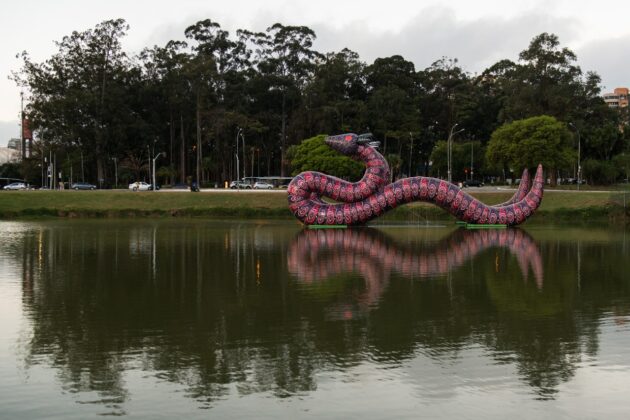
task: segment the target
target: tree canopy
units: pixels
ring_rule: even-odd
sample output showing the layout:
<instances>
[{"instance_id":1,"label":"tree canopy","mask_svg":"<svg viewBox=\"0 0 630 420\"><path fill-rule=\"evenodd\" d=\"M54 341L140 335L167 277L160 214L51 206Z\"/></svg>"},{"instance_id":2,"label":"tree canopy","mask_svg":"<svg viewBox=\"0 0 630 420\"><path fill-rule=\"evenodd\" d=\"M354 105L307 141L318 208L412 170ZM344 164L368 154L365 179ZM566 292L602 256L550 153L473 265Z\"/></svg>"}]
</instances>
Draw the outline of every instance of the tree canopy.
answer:
<instances>
[{"instance_id":1,"label":"tree canopy","mask_svg":"<svg viewBox=\"0 0 630 420\"><path fill-rule=\"evenodd\" d=\"M582 159L597 162L622 162L616 157L628 152L628 113L608 108L600 97L599 78L593 71L584 73L576 63L576 54L561 45L557 35L544 33L534 37L515 62L504 58L476 76L465 71L456 58L441 57L422 70L400 55L376 58L371 64L349 49L322 53L313 48L317 33L309 27L274 24L261 33L239 28L233 35L213 19L203 19L187 27L180 38L133 53L124 50L121 43L130 28L122 18L104 21L90 29L75 31L56 42L57 52L42 62L36 62L24 51L22 68L12 76L28 92L26 111L39 142L33 162L22 164L24 174L42 173L33 168L44 156L55 155L64 180L83 172L87 181L112 183L117 162L121 162L121 180L148 179L149 160L159 152L167 153L157 162L163 182L184 182L192 177L211 183L236 178L237 138L240 166L246 174L283 175L290 168L304 167L288 149L320 133L371 132L382 142L381 152L399 164L400 173L428 175L433 162L439 172L439 149L456 123L462 131L455 140L455 152L460 144L474 144L480 151L488 147L488 162L475 162L476 174L501 175L501 165L533 165L538 157L561 171L570 172L577 160L568 150L576 147L575 137L560 129L570 122L581 131ZM534 136L514 142L502 139L509 123L539 117L516 131ZM461 180L464 157L454 179ZM614 176L597 177L614 181L623 171ZM521 153L526 144L535 149Z\"/></svg>"},{"instance_id":2,"label":"tree canopy","mask_svg":"<svg viewBox=\"0 0 630 420\"><path fill-rule=\"evenodd\" d=\"M539 116L512 122L502 126L493 133L487 148L487 158L491 163L506 166L513 170L518 171L523 168L535 168L539 163L552 172L569 167L573 159L574 152L571 147L571 134L566 125L549 116Z\"/></svg>"},{"instance_id":3,"label":"tree canopy","mask_svg":"<svg viewBox=\"0 0 630 420\"><path fill-rule=\"evenodd\" d=\"M354 181L360 179L364 171L363 165L343 155L327 146L324 141L327 135L319 135L302 141L299 145L292 146L289 150L288 154L290 155L292 164L292 176L296 175L301 172L309 170L322 172L327 174Z\"/></svg>"}]
</instances>

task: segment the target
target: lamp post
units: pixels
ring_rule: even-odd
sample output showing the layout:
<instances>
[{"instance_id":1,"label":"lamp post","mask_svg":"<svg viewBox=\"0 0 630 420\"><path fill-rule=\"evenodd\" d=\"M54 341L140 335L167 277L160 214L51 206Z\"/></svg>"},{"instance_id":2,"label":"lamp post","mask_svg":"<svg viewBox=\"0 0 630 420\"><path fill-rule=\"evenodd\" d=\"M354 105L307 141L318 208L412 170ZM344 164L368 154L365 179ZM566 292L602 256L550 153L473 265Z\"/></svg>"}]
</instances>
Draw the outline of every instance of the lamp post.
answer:
<instances>
[{"instance_id":1,"label":"lamp post","mask_svg":"<svg viewBox=\"0 0 630 420\"><path fill-rule=\"evenodd\" d=\"M470 175L470 180L472 181L474 178L474 163L473 159L474 153L474 144L471 140L471 156Z\"/></svg>"},{"instance_id":2,"label":"lamp post","mask_svg":"<svg viewBox=\"0 0 630 420\"><path fill-rule=\"evenodd\" d=\"M236 140L236 155L235 153L236 161L236 184L237 192L240 188L239 177L240 170L239 155L239 137L242 131L243 130L239 127L237 131Z\"/></svg>"},{"instance_id":3,"label":"lamp post","mask_svg":"<svg viewBox=\"0 0 630 420\"><path fill-rule=\"evenodd\" d=\"M572 123L569 123L569 126L573 127L575 130L577 134L578 140L578 145L577 166L577 188L578 192L580 190L581 178L581 160L580 162L581 156L581 143L580 132L578 128Z\"/></svg>"},{"instance_id":4,"label":"lamp post","mask_svg":"<svg viewBox=\"0 0 630 420\"><path fill-rule=\"evenodd\" d=\"M455 128L459 125L458 124L457 122L451 129L449 135L447 143L447 157L448 171L447 169L448 175L448 182L451 183L452 181L452 140L453 136L459 133L464 131L464 129L461 129L455 132L454 133Z\"/></svg>"},{"instance_id":5,"label":"lamp post","mask_svg":"<svg viewBox=\"0 0 630 420\"><path fill-rule=\"evenodd\" d=\"M164 152L159 152L152 160L152 187L153 191L157 191L156 180L156 176L155 163L158 157L159 159L160 155L165 154Z\"/></svg>"},{"instance_id":6,"label":"lamp post","mask_svg":"<svg viewBox=\"0 0 630 420\"><path fill-rule=\"evenodd\" d=\"M25 150L26 152L26 147L24 135L24 108L23 104L24 100L24 93L22 90L20 93L21 102L20 123L20 139L21 155L22 161L24 161L26 157Z\"/></svg>"},{"instance_id":7,"label":"lamp post","mask_svg":"<svg viewBox=\"0 0 630 420\"><path fill-rule=\"evenodd\" d=\"M243 157L243 179L245 179L246 175L246 157L245 140L242 128L240 131L240 136L242 141Z\"/></svg>"}]
</instances>

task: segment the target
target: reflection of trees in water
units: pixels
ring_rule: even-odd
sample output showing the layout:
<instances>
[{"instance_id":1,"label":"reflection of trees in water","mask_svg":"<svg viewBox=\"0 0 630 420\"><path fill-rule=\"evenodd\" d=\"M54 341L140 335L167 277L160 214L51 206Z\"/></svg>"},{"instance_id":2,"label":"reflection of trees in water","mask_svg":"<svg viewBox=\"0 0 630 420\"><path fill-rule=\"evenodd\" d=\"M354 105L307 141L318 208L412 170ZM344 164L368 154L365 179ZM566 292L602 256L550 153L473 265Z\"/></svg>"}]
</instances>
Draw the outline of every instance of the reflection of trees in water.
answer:
<instances>
[{"instance_id":1,"label":"reflection of trees in water","mask_svg":"<svg viewBox=\"0 0 630 420\"><path fill-rule=\"evenodd\" d=\"M454 359L460 350L478 341L491 350L500 362L515 363L522 376L543 397L552 396L560 383L571 377L581 353L597 351L597 321L618 296L630 296L627 283L614 273L599 284L599 263L583 263L581 291L590 290L577 299L574 244L546 242L541 245L542 267L530 237L520 230L509 230L512 240L488 245L487 232L458 232L437 244L417 243L412 247L397 242L380 233L368 233L366 254L377 269L363 272L364 279L339 271L332 281L313 277L310 284L292 281L283 268L296 254L289 246L293 231L267 228L206 226L197 223L88 226L81 224L48 228L22 237L24 307L33 325L32 339L25 355L28 364L48 363L57 368L64 387L73 392L97 391L95 401L120 413L127 395L124 373L130 367L156 373L158 379L184 385L187 395L206 405L229 394L232 383L242 395L267 391L279 397L312 391L318 386L314 375L321 370L344 370L368 360L396 364L420 352L439 361ZM347 321L331 321L328 310L340 301L365 314ZM351 246L336 251L346 263L355 257L359 268L367 264ZM620 261L620 253L607 246L606 261ZM377 293L371 297L367 281L381 282ZM421 276L439 276L440 280L426 281L403 280ZM380 253L368 254L375 249L386 250L390 262L379 260ZM525 262L512 253L535 250ZM531 281L523 281L523 266L532 270ZM433 265L422 259L432 255L441 260ZM304 231L292 243L300 243L309 233ZM277 244L273 247L259 238L271 238ZM589 244L581 244L585 256L589 251Z\"/></svg>"},{"instance_id":2,"label":"reflection of trees in water","mask_svg":"<svg viewBox=\"0 0 630 420\"><path fill-rule=\"evenodd\" d=\"M542 246L543 253L548 257L545 265L538 246L528 234L519 229L479 231L459 230L444 240L425 249L400 245L377 230L343 230L305 231L295 239L289 251L288 269L300 282L321 284L324 291L330 281L338 282L343 273L359 273L364 281L364 288L353 296L358 311L374 310L370 313L370 325L381 331L368 334L379 349L393 359L410 357L417 351L440 360L455 357L460 350L473 342L479 342L491 349L498 362L515 363L519 373L541 398L553 398L560 384L572 377L583 353L594 354L597 348L597 312L589 319L574 315L576 301L575 246L551 242ZM413 290L404 283L389 281L396 274L406 278L447 276L447 285L414 283ZM543 285L544 266L549 265L553 277ZM485 279L483 291L478 283L466 283L469 277ZM333 302L329 310L334 312L348 303ZM594 265L585 277L596 278L597 269ZM534 282L528 284L530 268ZM618 270L610 270L612 275L620 276ZM482 253L486 258L474 258Z\"/></svg>"},{"instance_id":3,"label":"reflection of trees in water","mask_svg":"<svg viewBox=\"0 0 630 420\"><path fill-rule=\"evenodd\" d=\"M26 256L23 266L25 284L23 288L25 309L32 322L32 338L26 356L28 364L49 363L59 369L59 377L66 389L72 392L97 391L100 401L115 411L126 398L124 374L131 366L158 373L160 379L186 385L186 394L200 401L211 401L228 393L228 384L237 382L242 393L268 391L281 395L314 389L313 364L307 357L311 346L311 334L294 323L299 317L295 310L283 311L277 297L287 288L286 278L275 275L286 256L281 252L258 249L253 237L262 233L252 229L199 228L199 224L183 227L153 229L149 224L142 227L130 227L93 229L82 225L65 229L45 229L39 234L24 240L22 252ZM43 261L38 263L37 248L44 249ZM279 243L288 241L280 231Z\"/></svg>"}]
</instances>

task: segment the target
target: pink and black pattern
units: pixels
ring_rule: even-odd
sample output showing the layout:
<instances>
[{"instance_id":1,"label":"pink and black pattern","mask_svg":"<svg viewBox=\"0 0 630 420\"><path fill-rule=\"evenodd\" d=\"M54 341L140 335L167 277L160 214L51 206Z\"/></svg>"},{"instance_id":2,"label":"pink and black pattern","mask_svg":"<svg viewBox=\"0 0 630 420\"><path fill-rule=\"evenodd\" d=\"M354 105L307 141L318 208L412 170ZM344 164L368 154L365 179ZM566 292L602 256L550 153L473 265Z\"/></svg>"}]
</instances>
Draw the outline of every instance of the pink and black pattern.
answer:
<instances>
[{"instance_id":1,"label":"pink and black pattern","mask_svg":"<svg viewBox=\"0 0 630 420\"><path fill-rule=\"evenodd\" d=\"M441 207L459 219L474 224L497 224L516 225L523 222L534 213L541 203L543 194L543 170L540 164L530 189L529 174L525 170L519 188L509 201L493 206L489 206L472 197L457 186L440 179L428 177L411 177L387 184L389 177L389 167L384 157L368 144L368 138L354 134L327 137L326 143L335 150L366 164L366 172L360 181L352 183L318 172L308 171L298 174L290 183L288 189L289 208L299 220L306 224L337 225L356 225L363 224L402 204L417 201L431 202ZM324 195L339 203L328 203L322 200Z\"/></svg>"}]
</instances>

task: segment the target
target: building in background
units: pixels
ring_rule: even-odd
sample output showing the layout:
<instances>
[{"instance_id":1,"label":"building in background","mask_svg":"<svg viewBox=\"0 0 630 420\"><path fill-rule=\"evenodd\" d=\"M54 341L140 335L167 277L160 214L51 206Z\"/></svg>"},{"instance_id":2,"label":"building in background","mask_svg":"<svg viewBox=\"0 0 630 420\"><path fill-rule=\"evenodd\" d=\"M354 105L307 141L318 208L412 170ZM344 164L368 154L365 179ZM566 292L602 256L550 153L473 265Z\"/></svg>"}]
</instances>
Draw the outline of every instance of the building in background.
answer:
<instances>
[{"instance_id":1,"label":"building in background","mask_svg":"<svg viewBox=\"0 0 630 420\"><path fill-rule=\"evenodd\" d=\"M614 91L611 93L605 93L603 96L604 101L609 107L614 108L623 108L628 107L629 101L629 89L624 87L614 88Z\"/></svg>"},{"instance_id":2,"label":"building in background","mask_svg":"<svg viewBox=\"0 0 630 420\"><path fill-rule=\"evenodd\" d=\"M0 165L11 162L16 162L20 161L21 153L21 139L17 138L13 138L8 141L7 147L0 147Z\"/></svg>"},{"instance_id":3,"label":"building in background","mask_svg":"<svg viewBox=\"0 0 630 420\"><path fill-rule=\"evenodd\" d=\"M8 148L0 147L0 165L11 162L18 162L20 159L20 155L21 155L19 151L12 148Z\"/></svg>"},{"instance_id":4,"label":"building in background","mask_svg":"<svg viewBox=\"0 0 630 420\"><path fill-rule=\"evenodd\" d=\"M8 143L7 148L15 150L19 152L21 152L22 147L21 140L22 139L17 138L13 138L8 141Z\"/></svg>"}]
</instances>

